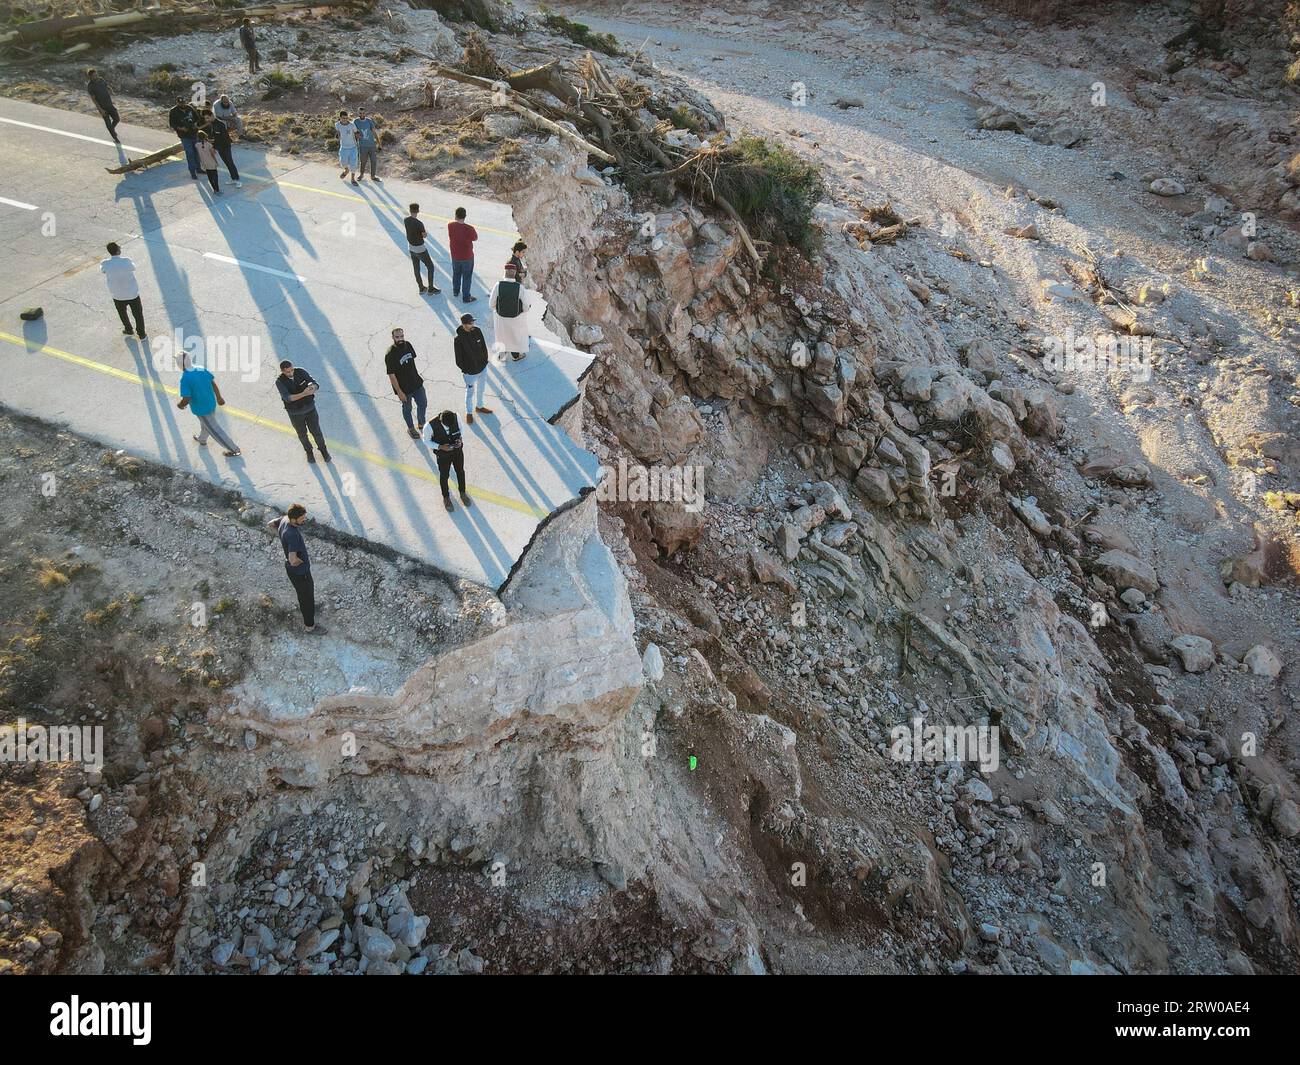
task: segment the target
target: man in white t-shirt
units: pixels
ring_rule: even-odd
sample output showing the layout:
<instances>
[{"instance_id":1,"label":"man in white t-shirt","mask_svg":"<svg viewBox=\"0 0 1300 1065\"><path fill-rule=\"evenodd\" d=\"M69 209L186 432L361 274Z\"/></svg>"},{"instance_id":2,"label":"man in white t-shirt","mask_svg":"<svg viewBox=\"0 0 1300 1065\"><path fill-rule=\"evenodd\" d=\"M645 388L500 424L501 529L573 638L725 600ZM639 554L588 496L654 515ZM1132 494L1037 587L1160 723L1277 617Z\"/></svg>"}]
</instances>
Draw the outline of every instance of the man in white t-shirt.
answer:
<instances>
[{"instance_id":1,"label":"man in white t-shirt","mask_svg":"<svg viewBox=\"0 0 1300 1065\"><path fill-rule=\"evenodd\" d=\"M124 336L132 336L133 329L127 313L129 308L134 319L134 333L141 341L147 338L143 317L141 300L133 261L129 258L122 256L120 246L113 241L106 245L110 257L100 262L100 268L105 277L109 291L122 323Z\"/></svg>"},{"instance_id":2,"label":"man in white t-shirt","mask_svg":"<svg viewBox=\"0 0 1300 1065\"><path fill-rule=\"evenodd\" d=\"M343 110L334 126L339 136L339 162L342 169L340 178L350 178L353 185L359 185L356 175L358 167L358 131L348 112Z\"/></svg>"}]
</instances>

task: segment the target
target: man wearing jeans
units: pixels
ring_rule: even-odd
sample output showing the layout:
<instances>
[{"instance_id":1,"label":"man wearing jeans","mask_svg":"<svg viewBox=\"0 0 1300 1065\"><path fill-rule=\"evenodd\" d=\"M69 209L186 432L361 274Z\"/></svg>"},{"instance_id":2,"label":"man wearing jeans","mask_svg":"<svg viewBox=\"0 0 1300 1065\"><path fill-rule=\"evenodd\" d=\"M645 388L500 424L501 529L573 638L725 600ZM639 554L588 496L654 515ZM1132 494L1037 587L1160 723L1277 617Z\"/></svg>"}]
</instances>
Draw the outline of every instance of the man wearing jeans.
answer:
<instances>
[{"instance_id":1,"label":"man wearing jeans","mask_svg":"<svg viewBox=\"0 0 1300 1065\"><path fill-rule=\"evenodd\" d=\"M276 381L276 386L291 422L305 451L308 462L314 464L316 460L308 433L313 437L324 461L331 462L331 457L322 434L314 398L319 386L307 371L296 367L287 359L280 363L281 372Z\"/></svg>"},{"instance_id":2,"label":"man wearing jeans","mask_svg":"<svg viewBox=\"0 0 1300 1065\"><path fill-rule=\"evenodd\" d=\"M199 117L195 109L185 97L177 97L177 104L169 111L168 118L169 125L177 135L183 147L187 166L192 179L197 179L199 175L199 167L197 153L197 131Z\"/></svg>"},{"instance_id":3,"label":"man wearing jeans","mask_svg":"<svg viewBox=\"0 0 1300 1065\"><path fill-rule=\"evenodd\" d=\"M301 528L307 519L306 507L296 503L290 506L283 517L273 519L268 523L276 532L285 555L285 569L296 594L306 633L316 635L326 634L326 629L315 621L316 606L314 595L314 581L311 573L310 560Z\"/></svg>"},{"instance_id":4,"label":"man wearing jeans","mask_svg":"<svg viewBox=\"0 0 1300 1065\"><path fill-rule=\"evenodd\" d=\"M492 410L483 405L485 387L488 374L489 356L486 342L472 315L467 313L461 317L461 322L454 339L455 362L462 373L466 389L466 423L473 425L474 413L491 414Z\"/></svg>"},{"instance_id":5,"label":"man wearing jeans","mask_svg":"<svg viewBox=\"0 0 1300 1065\"><path fill-rule=\"evenodd\" d=\"M123 336L132 336L132 326L127 314L128 308L135 321L135 334L142 340L147 339L142 311L142 306L133 261L129 258L122 256L120 246L113 241L105 245L110 257L101 261L100 268L105 277L109 290L123 327Z\"/></svg>"},{"instance_id":6,"label":"man wearing jeans","mask_svg":"<svg viewBox=\"0 0 1300 1065\"><path fill-rule=\"evenodd\" d=\"M179 383L179 392L182 397L178 403L180 409L188 408L200 420L200 433L192 438L201 446L206 446L210 434L226 449L223 453L227 458L240 456L240 449L226 434L216 420L216 407L226 403L212 374L197 359L186 367L186 353L182 350L182 364L184 368Z\"/></svg>"},{"instance_id":7,"label":"man wearing jeans","mask_svg":"<svg viewBox=\"0 0 1300 1065\"><path fill-rule=\"evenodd\" d=\"M420 439L427 406L426 392L423 380L415 365L416 355L412 345L405 339L403 329L392 329L392 344L385 357L385 364L391 386L402 404L402 410L409 434L413 439ZM412 417L412 402L415 406L415 418Z\"/></svg>"},{"instance_id":8,"label":"man wearing jeans","mask_svg":"<svg viewBox=\"0 0 1300 1065\"><path fill-rule=\"evenodd\" d=\"M369 117L365 108L358 108L358 117L354 122L358 135L359 167L359 177L364 179L368 161L372 181L380 181L377 175L377 160L379 149L379 133L373 118Z\"/></svg>"},{"instance_id":9,"label":"man wearing jeans","mask_svg":"<svg viewBox=\"0 0 1300 1065\"><path fill-rule=\"evenodd\" d=\"M472 302L477 298L470 294L474 263L474 252L473 245L477 238L476 230L464 221L467 215L466 208L458 207L455 212L455 221L448 222L449 247L452 266L453 288L453 296L461 298L465 303Z\"/></svg>"}]
</instances>

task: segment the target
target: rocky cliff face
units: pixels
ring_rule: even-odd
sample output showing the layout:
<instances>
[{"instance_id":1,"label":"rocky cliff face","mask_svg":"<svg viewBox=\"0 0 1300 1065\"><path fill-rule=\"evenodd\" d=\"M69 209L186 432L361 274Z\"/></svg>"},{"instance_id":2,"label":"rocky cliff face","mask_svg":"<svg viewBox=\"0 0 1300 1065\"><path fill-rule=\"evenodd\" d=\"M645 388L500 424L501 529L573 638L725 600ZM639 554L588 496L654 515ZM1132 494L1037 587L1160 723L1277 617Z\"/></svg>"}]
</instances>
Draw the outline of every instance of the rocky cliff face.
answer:
<instances>
[{"instance_id":1,"label":"rocky cliff face","mask_svg":"<svg viewBox=\"0 0 1300 1065\"><path fill-rule=\"evenodd\" d=\"M738 807L718 804L720 831L750 836L726 873L689 846L690 833L664 833L680 863L662 886L680 899L704 891L711 913L769 961L790 963L831 928L858 930L862 942L836 964L1064 971L1291 968L1300 945L1285 873L1254 810L1280 809L1294 783L1253 784L1268 762L1241 758L1235 724L1174 699L1164 662L1180 648L1174 631L1155 632L1186 594L1186 575L1154 570L1114 524L1130 494L1150 498L1153 473L1130 449L1106 451L1077 431L1071 389L1033 357L1014 296L985 265L916 237L896 252L872 247L870 216L839 206L819 211L823 246L816 265L756 278L727 228L688 204L632 205L553 144L514 200L553 310L600 358L587 387L593 445L607 461L704 465L711 503L704 513L628 501L606 505L605 534L630 576L643 638L663 647L660 730L678 751L714 744L733 753L723 774L748 794ZM929 723L992 725L1002 739L1002 771L986 776L961 765L901 765L888 756L888 728L917 716ZM780 727L797 788L772 786L769 767L733 739L759 719ZM910 941L886 961L866 946L883 924ZM661 769L656 777L663 796L712 787ZM821 913L792 936L776 915L789 906ZM801 858L825 895L790 887ZM818 808L844 810L856 802L874 810L818 824ZM723 884L745 902L740 922L720 902Z\"/></svg>"}]
</instances>

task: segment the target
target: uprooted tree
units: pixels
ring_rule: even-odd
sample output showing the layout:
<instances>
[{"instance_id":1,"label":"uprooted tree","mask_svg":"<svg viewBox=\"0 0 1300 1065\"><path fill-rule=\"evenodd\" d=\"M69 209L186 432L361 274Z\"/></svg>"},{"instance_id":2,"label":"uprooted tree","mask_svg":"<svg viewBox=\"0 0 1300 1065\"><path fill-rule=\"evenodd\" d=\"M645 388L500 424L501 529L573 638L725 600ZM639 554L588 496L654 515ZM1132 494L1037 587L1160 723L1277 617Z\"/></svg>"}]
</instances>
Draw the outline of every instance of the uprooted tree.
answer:
<instances>
[{"instance_id":1,"label":"uprooted tree","mask_svg":"<svg viewBox=\"0 0 1300 1065\"><path fill-rule=\"evenodd\" d=\"M568 66L556 59L526 70L508 71L502 68L481 36L471 33L458 67L431 62L431 73L480 88L491 95L491 105L521 114L536 125L578 145L590 155L615 167L628 189L668 198L675 191L702 197L731 218L749 255L759 267L764 262L763 246L786 245L810 249L812 211L824 192L819 171L792 151L755 137L715 143L668 138L674 124L666 119L647 122L645 106L651 90L630 77L612 77L590 51Z\"/></svg>"}]
</instances>

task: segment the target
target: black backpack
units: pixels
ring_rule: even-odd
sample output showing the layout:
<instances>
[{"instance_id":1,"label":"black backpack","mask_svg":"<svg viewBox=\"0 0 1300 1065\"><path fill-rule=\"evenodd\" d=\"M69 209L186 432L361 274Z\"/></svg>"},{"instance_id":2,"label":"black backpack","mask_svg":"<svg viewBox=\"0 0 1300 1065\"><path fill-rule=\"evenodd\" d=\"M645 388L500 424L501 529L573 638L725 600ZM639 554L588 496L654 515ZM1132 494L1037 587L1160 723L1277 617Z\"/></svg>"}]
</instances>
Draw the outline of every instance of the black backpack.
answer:
<instances>
[{"instance_id":1,"label":"black backpack","mask_svg":"<svg viewBox=\"0 0 1300 1065\"><path fill-rule=\"evenodd\" d=\"M518 316L522 311L521 284L517 281L502 280L498 284L498 293L495 311L500 317L511 318Z\"/></svg>"}]
</instances>

